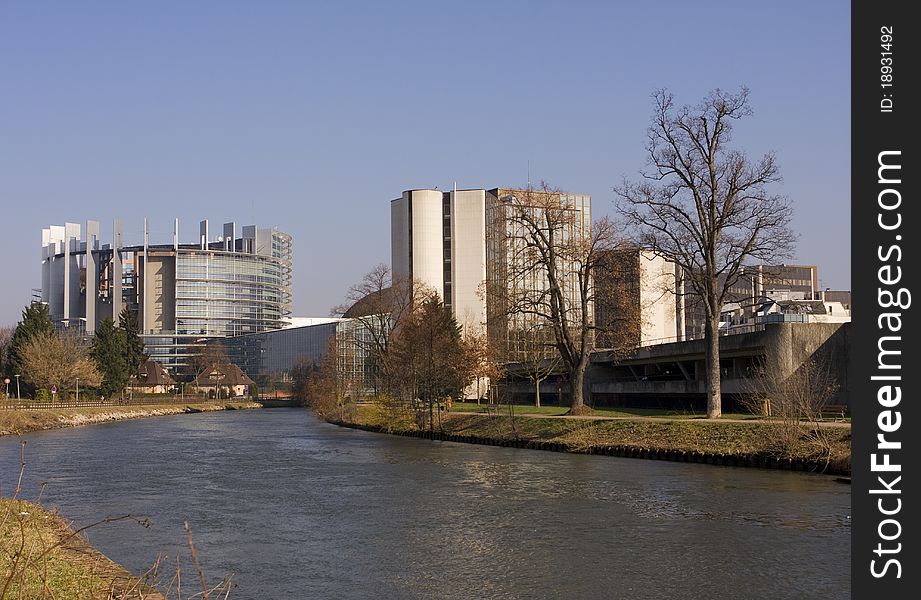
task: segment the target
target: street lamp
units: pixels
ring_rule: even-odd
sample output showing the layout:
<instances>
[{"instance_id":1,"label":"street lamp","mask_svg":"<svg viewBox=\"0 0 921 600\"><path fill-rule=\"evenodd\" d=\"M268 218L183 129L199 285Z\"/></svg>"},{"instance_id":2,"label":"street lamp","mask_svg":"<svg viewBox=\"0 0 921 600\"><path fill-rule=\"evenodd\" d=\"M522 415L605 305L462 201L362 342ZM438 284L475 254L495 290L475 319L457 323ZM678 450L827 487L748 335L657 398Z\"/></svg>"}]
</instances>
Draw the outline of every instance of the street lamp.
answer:
<instances>
[{"instance_id":1,"label":"street lamp","mask_svg":"<svg viewBox=\"0 0 921 600\"><path fill-rule=\"evenodd\" d=\"M15 374L17 390L17 400L19 401L21 400L19 382L20 374Z\"/></svg>"},{"instance_id":2,"label":"street lamp","mask_svg":"<svg viewBox=\"0 0 921 600\"><path fill-rule=\"evenodd\" d=\"M79 378L76 378L76 402L79 402Z\"/></svg>"}]
</instances>

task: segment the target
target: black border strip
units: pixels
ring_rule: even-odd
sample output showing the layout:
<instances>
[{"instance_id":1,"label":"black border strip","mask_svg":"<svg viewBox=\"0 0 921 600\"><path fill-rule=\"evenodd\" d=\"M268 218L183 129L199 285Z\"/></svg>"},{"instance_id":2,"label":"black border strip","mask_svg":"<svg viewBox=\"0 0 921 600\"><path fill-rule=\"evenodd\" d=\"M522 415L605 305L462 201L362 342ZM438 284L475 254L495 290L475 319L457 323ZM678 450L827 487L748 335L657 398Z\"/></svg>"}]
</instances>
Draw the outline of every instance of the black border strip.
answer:
<instances>
[{"instance_id":1,"label":"black border strip","mask_svg":"<svg viewBox=\"0 0 921 600\"><path fill-rule=\"evenodd\" d=\"M917 244L921 220L913 206L918 202L917 181L921 174L918 155L914 149L919 104L912 79L919 71L916 48L921 24L909 17L908 2L853 1L851 37L852 139L852 328L850 344L850 401L852 417L852 597L890 600L918 596L917 526L918 496L907 491L910 486L918 490L917 469L918 412L919 338L913 333L916 309L908 302L912 290L921 293L917 283L921 269ZM891 446L879 448L880 433ZM880 169L880 160L891 168ZM887 462L899 468L883 466Z\"/></svg>"}]
</instances>

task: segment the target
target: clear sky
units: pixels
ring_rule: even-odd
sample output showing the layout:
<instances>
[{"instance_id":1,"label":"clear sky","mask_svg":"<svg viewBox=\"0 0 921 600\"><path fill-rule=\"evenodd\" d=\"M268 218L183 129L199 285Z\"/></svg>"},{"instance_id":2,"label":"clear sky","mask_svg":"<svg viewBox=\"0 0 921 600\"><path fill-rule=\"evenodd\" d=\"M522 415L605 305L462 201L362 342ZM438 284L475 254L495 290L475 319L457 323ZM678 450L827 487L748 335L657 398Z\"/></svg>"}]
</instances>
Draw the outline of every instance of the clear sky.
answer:
<instances>
[{"instance_id":1,"label":"clear sky","mask_svg":"<svg viewBox=\"0 0 921 600\"><path fill-rule=\"evenodd\" d=\"M595 214L613 212L613 186L642 169L652 90L667 86L682 103L696 103L711 89L749 86L755 115L738 124L734 142L754 156L774 149L785 181L774 190L792 198L799 239L797 262L818 265L822 287L850 288L850 16L847 2L376 2L54 2L6 0L0 4L0 203L2 207L0 324L14 324L40 278L40 229L54 223L101 221L103 242L110 242L112 218L124 220L126 243L140 243L143 217L151 219L151 243L170 242L173 219L179 217L183 242L197 239L197 221L275 226L294 235L294 315L323 316L342 300L348 287L378 262L389 262L389 201L411 187L489 187L525 185L530 160L531 179L592 196Z\"/></svg>"}]
</instances>

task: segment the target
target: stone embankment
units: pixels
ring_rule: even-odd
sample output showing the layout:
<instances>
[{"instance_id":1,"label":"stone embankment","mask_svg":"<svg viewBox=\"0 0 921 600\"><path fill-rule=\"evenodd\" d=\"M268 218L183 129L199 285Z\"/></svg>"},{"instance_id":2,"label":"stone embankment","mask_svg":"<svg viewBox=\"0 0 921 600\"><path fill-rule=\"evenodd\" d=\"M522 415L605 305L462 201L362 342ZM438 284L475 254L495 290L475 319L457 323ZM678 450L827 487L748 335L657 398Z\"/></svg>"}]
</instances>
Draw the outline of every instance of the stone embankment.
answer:
<instances>
[{"instance_id":1,"label":"stone embankment","mask_svg":"<svg viewBox=\"0 0 921 600\"><path fill-rule=\"evenodd\" d=\"M142 405L123 407L102 407L16 410L0 410L0 435L17 435L33 431L56 429L84 425L149 417L228 410L264 408L262 403L252 401L224 402L219 401L199 404L170 404Z\"/></svg>"}]
</instances>

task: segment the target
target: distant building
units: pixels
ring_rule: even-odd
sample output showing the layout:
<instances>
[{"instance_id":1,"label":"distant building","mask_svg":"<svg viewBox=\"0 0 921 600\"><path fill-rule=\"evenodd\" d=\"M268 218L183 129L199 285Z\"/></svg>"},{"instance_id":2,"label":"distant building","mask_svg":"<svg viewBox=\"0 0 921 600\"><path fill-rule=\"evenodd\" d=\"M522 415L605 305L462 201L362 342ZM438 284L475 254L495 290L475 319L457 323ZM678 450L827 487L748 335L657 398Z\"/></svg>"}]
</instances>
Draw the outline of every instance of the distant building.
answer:
<instances>
[{"instance_id":1,"label":"distant building","mask_svg":"<svg viewBox=\"0 0 921 600\"><path fill-rule=\"evenodd\" d=\"M207 221L201 221L199 241L189 244L179 244L178 218L174 223L172 244L148 244L148 221L144 221L143 244L123 245L121 221L114 221L111 243L101 244L99 222L89 220L84 231L79 224L69 223L44 229L42 233L42 282L41 301L48 305L52 320L58 327L76 327L92 335L103 319L110 318L117 322L123 307L136 312L146 349L152 358L173 372L188 367L190 356L209 340L247 333L281 329L290 315L291 293L291 235L275 230L244 226L238 238L235 223L225 223L220 236L211 237Z\"/></svg>"},{"instance_id":2,"label":"distant building","mask_svg":"<svg viewBox=\"0 0 921 600\"><path fill-rule=\"evenodd\" d=\"M606 252L602 257L599 268L595 272L596 297L595 304L595 318L599 331L596 347L600 349L624 349L683 340L683 323L682 298L676 292L676 264L649 250L627 249Z\"/></svg>"},{"instance_id":3,"label":"distant building","mask_svg":"<svg viewBox=\"0 0 921 600\"><path fill-rule=\"evenodd\" d=\"M293 326L278 330L240 335L223 340L230 361L238 366L249 376L257 381L278 380L285 381L296 360L301 357L318 366L329 350L331 341L335 339L337 327L342 320L331 318L311 325Z\"/></svg>"},{"instance_id":4,"label":"distant building","mask_svg":"<svg viewBox=\"0 0 921 600\"><path fill-rule=\"evenodd\" d=\"M290 327L279 330L234 336L223 341L230 361L240 367L244 373L261 384L290 382L290 372L296 361L302 359L317 367L334 351L336 356L336 364L347 395L359 396L374 393L374 370L371 358L371 333L364 324L355 319L347 318L330 318L326 319L311 319L315 324Z\"/></svg>"},{"instance_id":5,"label":"distant building","mask_svg":"<svg viewBox=\"0 0 921 600\"><path fill-rule=\"evenodd\" d=\"M816 300L769 300L757 306L754 310L754 318L757 323L793 322L816 323L846 323L851 321L850 311L840 302Z\"/></svg>"},{"instance_id":6,"label":"distant building","mask_svg":"<svg viewBox=\"0 0 921 600\"><path fill-rule=\"evenodd\" d=\"M820 293L820 299L824 301L835 302L840 302L846 310L850 311L851 305L851 291L838 291L826 290Z\"/></svg>"},{"instance_id":7,"label":"distant building","mask_svg":"<svg viewBox=\"0 0 921 600\"><path fill-rule=\"evenodd\" d=\"M527 234L516 215L523 215L540 220L546 205L563 210L560 220L564 230L556 233L577 240L590 236L592 226L591 197L587 195L525 189L497 188L487 191L486 235L487 261L487 332L490 341L507 361L530 360L536 352L555 354L551 337L543 319L526 312L508 314L504 297L543 298L548 290L547 271L528 268L531 263L527 257ZM560 286L567 306L568 318L576 323L581 319L581 300L578 284L578 266L572 259L561 259L557 270ZM589 321L594 318L594 304L590 301L587 308Z\"/></svg>"},{"instance_id":8,"label":"distant building","mask_svg":"<svg viewBox=\"0 0 921 600\"><path fill-rule=\"evenodd\" d=\"M513 360L524 351L522 344L529 344L527 331L533 328L533 319L522 315L507 316L497 305L488 302L485 285L506 286L517 291L527 288L537 293L544 283L541 274L533 273L526 277L509 277L509 261L514 259L512 221L508 218L511 204L525 205L542 191L509 188L447 191L431 189L408 190L391 202L391 242L393 277L398 280L411 280L435 291L452 310L464 331L482 331L486 327L490 338L502 347L507 358ZM573 212L573 235L580 235L591 230L591 197L586 195L559 193L557 200L561 206ZM575 284L568 288L574 294Z\"/></svg>"},{"instance_id":9,"label":"distant building","mask_svg":"<svg viewBox=\"0 0 921 600\"><path fill-rule=\"evenodd\" d=\"M486 278L486 239L487 234L486 209L486 190L472 190L442 191L429 189L405 190L400 198L391 201L391 253L393 277L400 282L409 280L435 290L446 305L451 308L461 326L468 330L480 330L486 322L486 301L482 294L482 286Z\"/></svg>"},{"instance_id":10,"label":"distant building","mask_svg":"<svg viewBox=\"0 0 921 600\"><path fill-rule=\"evenodd\" d=\"M818 274L816 266L791 265L744 265L737 280L729 286L723 312L735 310L735 305L743 307L741 319L746 320L750 319L753 307L767 300L818 300ZM703 337L706 319L704 307L689 283L685 282L685 339L698 339Z\"/></svg>"}]
</instances>

